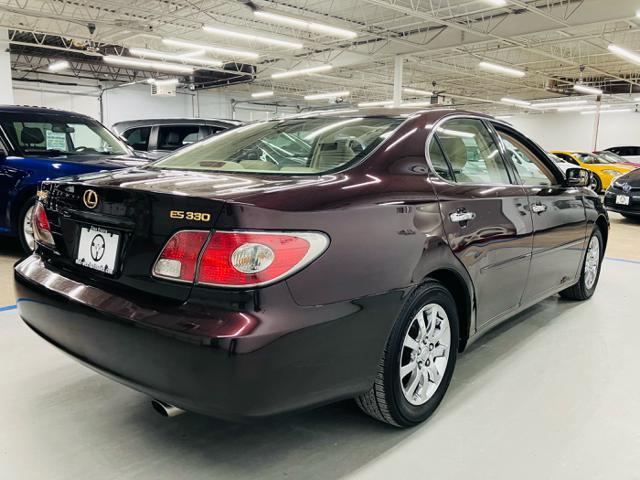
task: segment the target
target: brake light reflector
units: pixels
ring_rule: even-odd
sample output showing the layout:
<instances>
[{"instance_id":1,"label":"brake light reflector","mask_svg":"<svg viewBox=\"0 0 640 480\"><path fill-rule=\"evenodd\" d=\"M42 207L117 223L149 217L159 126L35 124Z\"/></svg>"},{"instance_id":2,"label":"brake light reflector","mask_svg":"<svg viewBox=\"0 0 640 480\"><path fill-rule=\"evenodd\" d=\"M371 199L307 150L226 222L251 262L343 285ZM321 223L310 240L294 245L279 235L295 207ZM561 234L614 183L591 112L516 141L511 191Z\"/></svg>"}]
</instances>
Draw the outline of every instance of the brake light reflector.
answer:
<instances>
[{"instance_id":1,"label":"brake light reflector","mask_svg":"<svg viewBox=\"0 0 640 480\"><path fill-rule=\"evenodd\" d=\"M178 232L172 236L163 249L153 268L153 276L192 283L194 279L199 255L205 242L209 235L209 231L194 231L187 230Z\"/></svg>"},{"instance_id":2,"label":"brake light reflector","mask_svg":"<svg viewBox=\"0 0 640 480\"><path fill-rule=\"evenodd\" d=\"M329 243L328 237L322 233L311 232L226 232L217 231L210 239L203 253L196 283L230 287L242 287L266 285L282 279L298 271L320 256L326 249Z\"/></svg>"},{"instance_id":3,"label":"brake light reflector","mask_svg":"<svg viewBox=\"0 0 640 480\"><path fill-rule=\"evenodd\" d=\"M37 202L32 216L32 223L35 240L49 247L55 247L55 243L50 229L50 225L43 205L39 202Z\"/></svg>"}]
</instances>

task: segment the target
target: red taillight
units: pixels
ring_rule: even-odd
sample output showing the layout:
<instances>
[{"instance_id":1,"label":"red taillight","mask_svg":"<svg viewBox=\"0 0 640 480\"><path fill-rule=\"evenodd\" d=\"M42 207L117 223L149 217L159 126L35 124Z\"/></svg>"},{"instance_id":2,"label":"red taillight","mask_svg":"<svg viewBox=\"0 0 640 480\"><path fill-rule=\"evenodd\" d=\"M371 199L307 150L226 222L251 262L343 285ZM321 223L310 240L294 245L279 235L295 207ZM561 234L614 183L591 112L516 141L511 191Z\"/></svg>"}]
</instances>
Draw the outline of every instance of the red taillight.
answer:
<instances>
[{"instance_id":1,"label":"red taillight","mask_svg":"<svg viewBox=\"0 0 640 480\"><path fill-rule=\"evenodd\" d=\"M191 283L194 280L198 257L206 240L209 236L209 232L203 231L180 231L172 236L163 249L154 266L153 271L154 276Z\"/></svg>"},{"instance_id":2,"label":"red taillight","mask_svg":"<svg viewBox=\"0 0 640 480\"><path fill-rule=\"evenodd\" d=\"M54 247L55 245L53 237L50 229L50 225L44 207L40 202L37 202L32 217L32 224L34 233L34 237L38 242L50 247Z\"/></svg>"},{"instance_id":3,"label":"red taillight","mask_svg":"<svg viewBox=\"0 0 640 480\"><path fill-rule=\"evenodd\" d=\"M246 287L266 285L282 279L298 271L320 256L328 246L329 240L325 234L314 232L215 232L200 255L202 245L208 236L208 232L190 232L178 232L168 243L154 266L154 276L186 281L193 281L193 273L197 270L196 283L210 285L228 287ZM177 277L178 265L172 261L177 259L181 265L185 263L183 259L173 258L168 254L173 250L184 252L186 248L171 246L177 236L176 242L189 243L191 247L190 259L188 263L194 266L188 270L191 276ZM204 235L192 241L182 240L181 235L199 234ZM196 269L199 255L201 260Z\"/></svg>"}]
</instances>

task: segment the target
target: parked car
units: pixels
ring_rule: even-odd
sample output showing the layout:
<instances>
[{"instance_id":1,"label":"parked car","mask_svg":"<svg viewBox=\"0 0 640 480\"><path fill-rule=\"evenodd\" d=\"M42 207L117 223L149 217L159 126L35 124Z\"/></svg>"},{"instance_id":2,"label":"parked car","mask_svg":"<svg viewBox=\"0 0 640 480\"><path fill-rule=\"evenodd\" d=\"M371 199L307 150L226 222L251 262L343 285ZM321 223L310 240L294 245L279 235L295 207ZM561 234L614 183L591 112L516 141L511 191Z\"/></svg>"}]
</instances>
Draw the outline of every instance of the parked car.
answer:
<instances>
[{"instance_id":1,"label":"parked car","mask_svg":"<svg viewBox=\"0 0 640 480\"><path fill-rule=\"evenodd\" d=\"M153 159L158 159L179 148L194 143L214 134L239 126L241 122L230 120L220 120L193 118L189 119L177 119L148 119L118 122L113 125L112 129L137 152L145 152L145 155Z\"/></svg>"},{"instance_id":2,"label":"parked car","mask_svg":"<svg viewBox=\"0 0 640 480\"><path fill-rule=\"evenodd\" d=\"M21 245L25 252L31 251L35 245L32 232L31 217L35 203L37 187L41 181L66 176L142 165L147 162L134 156L132 151L97 121L87 116L76 113L37 107L17 106L0 106L0 234L18 237Z\"/></svg>"},{"instance_id":3,"label":"parked car","mask_svg":"<svg viewBox=\"0 0 640 480\"><path fill-rule=\"evenodd\" d=\"M640 162L640 146L618 146L605 149L605 150L613 153L623 158L628 161L636 162Z\"/></svg>"},{"instance_id":4,"label":"parked car","mask_svg":"<svg viewBox=\"0 0 640 480\"><path fill-rule=\"evenodd\" d=\"M594 190L598 193L607 188L615 178L634 169L634 166L610 162L610 161L604 158L591 153L570 151L552 151L551 153L568 162L591 171L594 175L596 186Z\"/></svg>"},{"instance_id":5,"label":"parked car","mask_svg":"<svg viewBox=\"0 0 640 480\"><path fill-rule=\"evenodd\" d=\"M611 151L604 150L602 151L596 151L592 153L607 160L612 163L616 163L621 164L630 165L636 168L640 167L640 158L634 161L621 156Z\"/></svg>"},{"instance_id":6,"label":"parked car","mask_svg":"<svg viewBox=\"0 0 640 480\"><path fill-rule=\"evenodd\" d=\"M566 161L562 159L550 152L546 152L548 156L565 175L567 171L572 168L575 168L575 165ZM598 192L599 185L595 175L593 172L588 172L590 173L589 186L593 191Z\"/></svg>"},{"instance_id":7,"label":"parked car","mask_svg":"<svg viewBox=\"0 0 640 480\"><path fill-rule=\"evenodd\" d=\"M640 168L617 178L610 186L605 193L605 205L607 210L617 212L627 218L636 219L640 219Z\"/></svg>"},{"instance_id":8,"label":"parked car","mask_svg":"<svg viewBox=\"0 0 640 480\"><path fill-rule=\"evenodd\" d=\"M507 124L479 114L442 110L380 109L259 122L216 135L144 167L76 179L44 182L35 216L38 251L15 267L19 316L39 335L92 368L157 399L154 406L168 416L186 409L228 419L252 419L354 397L365 413L396 426L413 426L429 417L446 394L458 353L492 327L556 292L569 299L587 300L595 291L608 235L608 217L597 195L587 188L588 172L576 167L563 174L539 146ZM265 145L282 154L276 158L255 156ZM530 163L525 170L511 160L514 150ZM290 144L298 149L294 159L288 151Z\"/></svg>"}]
</instances>

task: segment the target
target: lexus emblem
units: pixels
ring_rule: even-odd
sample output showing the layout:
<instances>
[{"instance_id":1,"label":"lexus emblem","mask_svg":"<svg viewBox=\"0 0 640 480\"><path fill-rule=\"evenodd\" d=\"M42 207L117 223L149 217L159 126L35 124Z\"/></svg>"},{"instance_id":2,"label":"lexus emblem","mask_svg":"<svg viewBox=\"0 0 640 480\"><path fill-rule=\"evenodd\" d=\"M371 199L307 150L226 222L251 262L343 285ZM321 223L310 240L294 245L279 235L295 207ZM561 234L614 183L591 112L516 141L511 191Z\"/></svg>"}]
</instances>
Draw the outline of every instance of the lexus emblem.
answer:
<instances>
[{"instance_id":1,"label":"lexus emblem","mask_svg":"<svg viewBox=\"0 0 640 480\"><path fill-rule=\"evenodd\" d=\"M90 252L91 256L95 262L99 262L104 255L105 251L105 242L104 238L101 234L97 234L93 239L90 248Z\"/></svg>"},{"instance_id":2,"label":"lexus emblem","mask_svg":"<svg viewBox=\"0 0 640 480\"><path fill-rule=\"evenodd\" d=\"M94 209L98 204L98 197L97 193L93 190L88 190L84 191L83 198L83 202L87 208L92 209Z\"/></svg>"},{"instance_id":3,"label":"lexus emblem","mask_svg":"<svg viewBox=\"0 0 640 480\"><path fill-rule=\"evenodd\" d=\"M622 188L625 193L629 193L630 192L632 187L631 186L629 183L624 183L622 187Z\"/></svg>"}]
</instances>

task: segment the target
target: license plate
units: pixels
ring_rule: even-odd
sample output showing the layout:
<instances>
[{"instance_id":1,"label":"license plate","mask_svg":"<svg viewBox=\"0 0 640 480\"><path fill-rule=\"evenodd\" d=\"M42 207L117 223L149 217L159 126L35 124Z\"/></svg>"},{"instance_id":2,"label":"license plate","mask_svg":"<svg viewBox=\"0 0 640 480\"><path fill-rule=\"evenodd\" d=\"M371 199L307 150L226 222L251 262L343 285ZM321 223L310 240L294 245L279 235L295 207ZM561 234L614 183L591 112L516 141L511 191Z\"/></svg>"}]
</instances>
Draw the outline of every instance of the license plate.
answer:
<instances>
[{"instance_id":1,"label":"license plate","mask_svg":"<svg viewBox=\"0 0 640 480\"><path fill-rule=\"evenodd\" d=\"M630 197L625 195L617 195L616 198L616 204L625 205L629 205Z\"/></svg>"},{"instance_id":2,"label":"license plate","mask_svg":"<svg viewBox=\"0 0 640 480\"><path fill-rule=\"evenodd\" d=\"M120 235L116 233L110 232L104 229L91 226L93 227L82 227L81 229L76 260L77 264L109 274L113 274L115 269L119 246Z\"/></svg>"}]
</instances>

